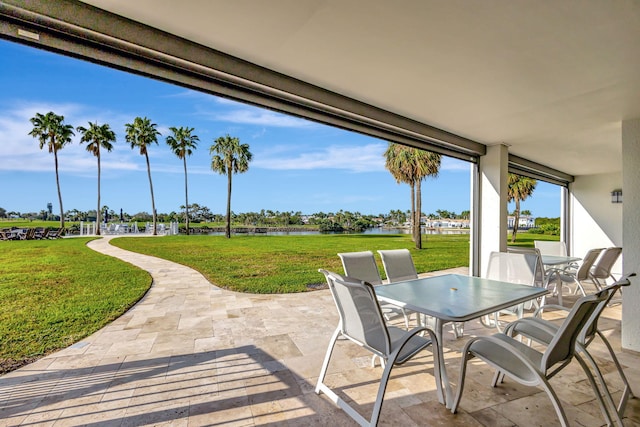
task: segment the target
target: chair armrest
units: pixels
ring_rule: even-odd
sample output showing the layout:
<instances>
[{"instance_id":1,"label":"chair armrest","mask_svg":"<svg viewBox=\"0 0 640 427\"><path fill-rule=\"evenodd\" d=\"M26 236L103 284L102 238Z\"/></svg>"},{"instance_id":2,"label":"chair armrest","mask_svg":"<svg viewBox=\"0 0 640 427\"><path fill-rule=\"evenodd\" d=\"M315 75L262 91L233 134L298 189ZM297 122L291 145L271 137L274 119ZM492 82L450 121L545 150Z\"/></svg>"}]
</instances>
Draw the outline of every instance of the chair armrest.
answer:
<instances>
[{"instance_id":1,"label":"chair armrest","mask_svg":"<svg viewBox=\"0 0 640 427\"><path fill-rule=\"evenodd\" d=\"M463 355L469 352L475 356L475 353L470 348L476 341L487 341L507 351L512 354L525 365L530 369L531 369L535 372L540 372L540 367L533 365L530 359L527 357L515 347L502 340L496 336L501 334L495 334L491 336L480 336L472 338L467 342L462 351ZM514 338L507 336L511 340L516 341Z\"/></svg>"},{"instance_id":2,"label":"chair armrest","mask_svg":"<svg viewBox=\"0 0 640 427\"><path fill-rule=\"evenodd\" d=\"M565 311L569 312L571 310L570 308L555 304L546 304L542 306L535 310L532 317L538 317L542 313L544 309L556 309Z\"/></svg>"}]
</instances>

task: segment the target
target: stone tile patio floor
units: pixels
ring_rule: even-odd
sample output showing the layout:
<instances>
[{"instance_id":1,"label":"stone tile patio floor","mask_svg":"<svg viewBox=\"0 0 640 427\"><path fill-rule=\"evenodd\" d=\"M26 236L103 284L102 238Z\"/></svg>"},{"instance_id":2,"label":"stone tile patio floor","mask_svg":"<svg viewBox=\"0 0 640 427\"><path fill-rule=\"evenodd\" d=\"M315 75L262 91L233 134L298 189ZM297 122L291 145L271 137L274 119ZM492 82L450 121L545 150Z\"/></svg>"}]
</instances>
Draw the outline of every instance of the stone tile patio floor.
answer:
<instances>
[{"instance_id":1,"label":"stone tile patio floor","mask_svg":"<svg viewBox=\"0 0 640 427\"><path fill-rule=\"evenodd\" d=\"M313 390L329 339L338 321L337 314L329 290L283 295L256 295L235 293L217 288L192 269L170 262L109 246L109 236L89 243L92 249L122 259L150 272L154 286L135 307L106 327L74 345L0 378L0 426L215 426L292 425L351 426L356 424L323 395L317 396ZM552 406L542 389L525 387L508 380L493 390L488 384L493 373L479 361L471 365L459 413L453 416L436 398L431 351L425 351L409 363L395 368L389 382L379 425L408 426L422 425L471 426L542 426L559 424ZM357 402L359 410L369 416L381 371L380 367L370 368L370 354L346 340L338 343L327 381L346 398ZM591 390L577 362L550 381L564 403L571 425L596 426L604 424ZM445 338L445 357L451 381L457 382L459 350L470 335L493 333L476 322L467 322L464 337L457 340L449 333ZM616 349L620 349L620 305L608 309L601 325ZM618 355L636 392L640 393L640 355L619 351ZM624 420L626 426L640 426L640 399L631 399ZM609 359L600 357L610 385L619 397L621 384ZM595 356L603 355L603 346L593 345Z\"/></svg>"}]
</instances>

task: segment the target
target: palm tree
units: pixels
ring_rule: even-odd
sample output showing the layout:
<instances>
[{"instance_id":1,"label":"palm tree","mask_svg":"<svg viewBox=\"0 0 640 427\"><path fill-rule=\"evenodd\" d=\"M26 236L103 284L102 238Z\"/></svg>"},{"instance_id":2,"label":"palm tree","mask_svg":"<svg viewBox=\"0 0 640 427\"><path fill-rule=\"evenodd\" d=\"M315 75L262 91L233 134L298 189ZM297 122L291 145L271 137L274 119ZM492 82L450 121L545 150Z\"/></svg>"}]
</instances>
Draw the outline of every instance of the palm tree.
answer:
<instances>
[{"instance_id":1,"label":"palm tree","mask_svg":"<svg viewBox=\"0 0 640 427\"><path fill-rule=\"evenodd\" d=\"M112 142L116 142L116 136L107 123L100 126L96 123L89 123L89 127L87 128L80 126L75 129L82 134L80 143L87 142L86 149L96 157L98 170L97 181L98 185L97 192L97 199L96 234L100 236L100 212L101 214L100 205L101 193L100 189L101 175L101 160L100 149L102 148L110 152L113 148Z\"/></svg>"},{"instance_id":2,"label":"palm tree","mask_svg":"<svg viewBox=\"0 0 640 427\"><path fill-rule=\"evenodd\" d=\"M418 225L414 227L415 233L415 241L417 249L422 249L421 219L422 213L422 204L421 181L430 176L436 178L438 175L441 162L441 155L432 152L414 148L412 148L416 183L416 218L415 223Z\"/></svg>"},{"instance_id":3,"label":"palm tree","mask_svg":"<svg viewBox=\"0 0 640 427\"><path fill-rule=\"evenodd\" d=\"M412 233L417 249L422 249L421 222L422 203L421 186L422 180L429 176L437 177L441 162L441 155L416 148L408 147L393 143L390 143L384 155L386 160L384 165L391 173L399 184L401 182L408 183L411 187L411 211L410 216L413 224Z\"/></svg>"},{"instance_id":4,"label":"palm tree","mask_svg":"<svg viewBox=\"0 0 640 427\"><path fill-rule=\"evenodd\" d=\"M153 189L148 152L148 147L153 143L159 144L158 143L156 138L162 134L156 129L157 125L144 116L144 118L136 117L133 122L125 125L126 133L126 141L130 143L132 149L139 148L140 154L145 156L150 187L152 207L153 229L153 235L157 235L157 217L156 213Z\"/></svg>"},{"instance_id":5,"label":"palm tree","mask_svg":"<svg viewBox=\"0 0 640 427\"><path fill-rule=\"evenodd\" d=\"M232 174L246 172L252 159L252 154L249 150L249 144L241 144L239 139L235 137L231 137L227 134L226 136L217 138L214 143L210 148L210 153L212 157L211 167L213 171L222 174L227 174L228 180L226 224L225 234L227 238L231 238L231 210Z\"/></svg>"},{"instance_id":6,"label":"palm tree","mask_svg":"<svg viewBox=\"0 0 640 427\"><path fill-rule=\"evenodd\" d=\"M196 148L200 138L196 135L191 135L195 128L190 128L182 127L178 128L174 127L169 128L173 135L167 136L166 141L171 149L178 158L183 160L185 181L185 214L186 234L189 235L189 216L187 169L186 157L191 155Z\"/></svg>"},{"instance_id":7,"label":"palm tree","mask_svg":"<svg viewBox=\"0 0 640 427\"><path fill-rule=\"evenodd\" d=\"M401 145L390 142L384 154L385 160L385 166L396 180L397 183L405 183L410 185L411 212L410 216L412 225L412 237L415 242L415 181L412 174L409 148Z\"/></svg>"},{"instance_id":8,"label":"palm tree","mask_svg":"<svg viewBox=\"0 0 640 427\"><path fill-rule=\"evenodd\" d=\"M532 195L537 184L536 180L531 178L518 175L517 174L509 173L508 178L508 202L515 201L514 222L512 234L512 242L516 242L516 236L518 229L520 213L520 202Z\"/></svg>"},{"instance_id":9,"label":"palm tree","mask_svg":"<svg viewBox=\"0 0 640 427\"><path fill-rule=\"evenodd\" d=\"M39 140L39 146L41 150L46 144L49 152L54 154L56 180L60 209L60 227L64 229L64 213L59 180L58 161L57 153L66 145L71 143L71 137L75 135L72 126L64 123L64 116L55 114L51 111L44 115L37 112L35 117L31 118L30 120L34 127L29 133L29 135Z\"/></svg>"}]
</instances>

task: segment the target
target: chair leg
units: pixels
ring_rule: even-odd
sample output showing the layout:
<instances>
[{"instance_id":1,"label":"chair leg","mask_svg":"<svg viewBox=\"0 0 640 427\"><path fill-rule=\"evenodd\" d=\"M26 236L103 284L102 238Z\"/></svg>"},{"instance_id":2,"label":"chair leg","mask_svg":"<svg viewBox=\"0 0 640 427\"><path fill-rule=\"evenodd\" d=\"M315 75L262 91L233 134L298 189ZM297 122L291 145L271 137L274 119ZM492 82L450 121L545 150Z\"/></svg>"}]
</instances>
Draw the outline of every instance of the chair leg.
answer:
<instances>
[{"instance_id":1,"label":"chair leg","mask_svg":"<svg viewBox=\"0 0 640 427\"><path fill-rule=\"evenodd\" d=\"M469 358L470 353L468 351L464 351L460 364L460 373L459 377L458 386L453 403L451 407L451 411L454 415L457 411L457 408L460 402L462 394L464 389L465 375L467 367L467 362Z\"/></svg>"},{"instance_id":2,"label":"chair leg","mask_svg":"<svg viewBox=\"0 0 640 427\"><path fill-rule=\"evenodd\" d=\"M575 291L574 294L577 294L577 291L580 290L581 294L584 296L586 296L586 292L583 286L580 282L577 282L577 286Z\"/></svg>"},{"instance_id":3,"label":"chair leg","mask_svg":"<svg viewBox=\"0 0 640 427\"><path fill-rule=\"evenodd\" d=\"M402 313L403 315L406 328L408 331L410 328L409 317L406 312L405 309L402 309Z\"/></svg>"},{"instance_id":4,"label":"chair leg","mask_svg":"<svg viewBox=\"0 0 640 427\"><path fill-rule=\"evenodd\" d=\"M381 378L379 387L370 422L371 427L377 425L380 414L389 377L394 364L396 360L389 360L385 367Z\"/></svg>"},{"instance_id":5,"label":"chair leg","mask_svg":"<svg viewBox=\"0 0 640 427\"><path fill-rule=\"evenodd\" d=\"M411 337L422 332L419 328L415 328L413 334L409 337L405 338L405 341L395 350L393 354L389 356L381 378L369 425L372 426L377 426L383 402L386 389L391 372L402 349L407 343ZM441 384L441 379L439 373L438 348L438 342L434 333L427 329L422 329L428 332L432 341L432 352L434 360L434 369L436 384Z\"/></svg>"},{"instance_id":6,"label":"chair leg","mask_svg":"<svg viewBox=\"0 0 640 427\"><path fill-rule=\"evenodd\" d=\"M545 390L551 401L555 409L560 422L563 427L568 427L569 425L566 415L562 406L555 392L549 383L544 377L540 376L539 378L542 386Z\"/></svg>"},{"instance_id":7,"label":"chair leg","mask_svg":"<svg viewBox=\"0 0 640 427\"><path fill-rule=\"evenodd\" d=\"M500 370L496 370L492 379L491 383L491 387L496 387L498 383L502 383L504 381L504 377L505 375Z\"/></svg>"},{"instance_id":8,"label":"chair leg","mask_svg":"<svg viewBox=\"0 0 640 427\"><path fill-rule=\"evenodd\" d=\"M340 326L338 326L335 331L331 338L323 363L318 379L315 391L318 394L320 394L322 386L324 385L323 381L324 381L332 353L336 342L341 332Z\"/></svg>"},{"instance_id":9,"label":"chair leg","mask_svg":"<svg viewBox=\"0 0 640 427\"><path fill-rule=\"evenodd\" d=\"M624 388L621 399L617 407L617 411L620 417L623 417L627 402L629 398L634 398L635 396L632 390L629 382L619 362L611 345L604 335L597 329L596 333L601 339L605 344L615 365L622 380L624 384Z\"/></svg>"},{"instance_id":10,"label":"chair leg","mask_svg":"<svg viewBox=\"0 0 640 427\"><path fill-rule=\"evenodd\" d=\"M454 334L454 337L457 339L463 336L464 334L464 322L454 322L450 325L452 326L452 330Z\"/></svg>"},{"instance_id":11,"label":"chair leg","mask_svg":"<svg viewBox=\"0 0 640 427\"><path fill-rule=\"evenodd\" d=\"M601 385L602 390L600 390L589 368L582 357L576 353L575 357L583 369L587 377L594 392L602 413L607 424L609 426L615 425L623 427L622 421L618 415L609 391L598 367L595 361L587 351L583 348L581 348L581 353L585 355L595 373ZM613 417L609 410L609 408L615 414Z\"/></svg>"}]
</instances>

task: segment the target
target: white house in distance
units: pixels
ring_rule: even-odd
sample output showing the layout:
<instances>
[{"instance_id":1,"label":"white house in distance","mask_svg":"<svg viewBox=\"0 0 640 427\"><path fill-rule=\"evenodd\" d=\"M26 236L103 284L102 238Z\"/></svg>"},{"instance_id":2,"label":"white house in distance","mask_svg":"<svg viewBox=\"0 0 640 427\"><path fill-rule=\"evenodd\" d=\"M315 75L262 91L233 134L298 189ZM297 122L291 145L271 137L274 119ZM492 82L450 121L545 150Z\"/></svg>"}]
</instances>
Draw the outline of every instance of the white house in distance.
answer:
<instances>
[{"instance_id":1,"label":"white house in distance","mask_svg":"<svg viewBox=\"0 0 640 427\"><path fill-rule=\"evenodd\" d=\"M527 215L523 215L519 217L518 228L524 229L535 228L535 217ZM507 229L513 229L515 217L510 215L507 218Z\"/></svg>"},{"instance_id":2,"label":"white house in distance","mask_svg":"<svg viewBox=\"0 0 640 427\"><path fill-rule=\"evenodd\" d=\"M466 219L446 219L448 218L440 219L429 219L423 216L422 221L426 228L470 228L470 220Z\"/></svg>"}]
</instances>

